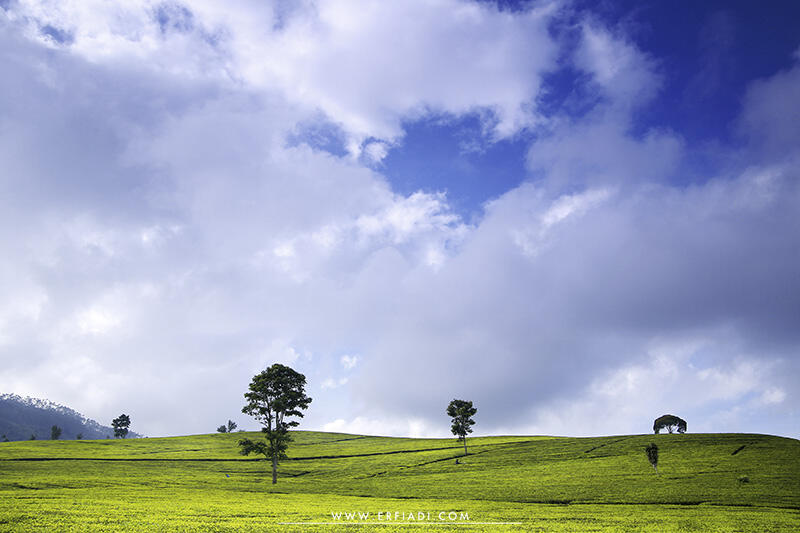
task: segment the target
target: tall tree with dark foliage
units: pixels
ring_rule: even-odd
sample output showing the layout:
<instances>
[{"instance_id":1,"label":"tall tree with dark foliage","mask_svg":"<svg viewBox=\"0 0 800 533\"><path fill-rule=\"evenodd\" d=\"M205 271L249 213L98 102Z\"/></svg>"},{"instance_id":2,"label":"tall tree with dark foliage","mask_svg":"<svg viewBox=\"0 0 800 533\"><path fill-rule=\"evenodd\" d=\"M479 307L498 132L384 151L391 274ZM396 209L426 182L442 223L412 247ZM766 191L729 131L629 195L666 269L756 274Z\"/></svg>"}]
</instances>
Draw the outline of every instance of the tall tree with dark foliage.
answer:
<instances>
[{"instance_id":1,"label":"tall tree with dark foliage","mask_svg":"<svg viewBox=\"0 0 800 533\"><path fill-rule=\"evenodd\" d=\"M656 473L658 473L657 464L658 466L658 446L654 443L652 443L645 448L645 450L649 461L653 467Z\"/></svg>"},{"instance_id":2,"label":"tall tree with dark foliage","mask_svg":"<svg viewBox=\"0 0 800 533\"><path fill-rule=\"evenodd\" d=\"M304 417L302 410L307 409L312 399L305 394L306 377L286 365L274 364L254 377L249 386L249 391L244 395L247 402L241 412L253 416L262 424L265 441L256 441L246 438L239 441L241 455L248 455L252 453L262 454L272 462L272 484L277 483L277 471L278 461L286 457L286 450L291 439L289 428L299 425L297 420L287 420L291 417Z\"/></svg>"},{"instance_id":3,"label":"tall tree with dark foliage","mask_svg":"<svg viewBox=\"0 0 800 533\"><path fill-rule=\"evenodd\" d=\"M131 421L129 416L125 414L121 414L119 417L115 418L112 422L112 426L114 430L114 434L115 438L125 438L129 432L129 428Z\"/></svg>"},{"instance_id":4,"label":"tall tree with dark foliage","mask_svg":"<svg viewBox=\"0 0 800 533\"><path fill-rule=\"evenodd\" d=\"M457 436L459 441L463 441L464 447L464 455L467 455L466 435L472 432L471 426L476 423L471 417L475 415L478 410L473 406L472 401L467 401L455 399L449 403L446 411L448 416L452 418L451 432Z\"/></svg>"}]
</instances>

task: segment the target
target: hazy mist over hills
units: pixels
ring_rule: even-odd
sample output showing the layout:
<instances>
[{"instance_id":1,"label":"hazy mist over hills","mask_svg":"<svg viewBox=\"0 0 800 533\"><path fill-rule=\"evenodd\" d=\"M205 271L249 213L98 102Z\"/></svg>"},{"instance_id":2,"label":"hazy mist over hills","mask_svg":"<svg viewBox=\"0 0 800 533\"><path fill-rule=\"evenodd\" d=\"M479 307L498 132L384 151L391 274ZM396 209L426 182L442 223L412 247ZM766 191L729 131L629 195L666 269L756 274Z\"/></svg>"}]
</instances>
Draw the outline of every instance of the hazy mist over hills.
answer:
<instances>
[{"instance_id":1,"label":"hazy mist over hills","mask_svg":"<svg viewBox=\"0 0 800 533\"><path fill-rule=\"evenodd\" d=\"M65 406L43 399L24 397L13 394L0 394L0 442L6 438L10 441L26 440L30 439L31 435L35 435L37 440L46 440L50 438L51 428L54 424L62 429L61 440L72 440L80 433L83 439L96 439L113 438L114 432L112 428L100 424ZM137 433L129 431L128 438L139 437Z\"/></svg>"}]
</instances>

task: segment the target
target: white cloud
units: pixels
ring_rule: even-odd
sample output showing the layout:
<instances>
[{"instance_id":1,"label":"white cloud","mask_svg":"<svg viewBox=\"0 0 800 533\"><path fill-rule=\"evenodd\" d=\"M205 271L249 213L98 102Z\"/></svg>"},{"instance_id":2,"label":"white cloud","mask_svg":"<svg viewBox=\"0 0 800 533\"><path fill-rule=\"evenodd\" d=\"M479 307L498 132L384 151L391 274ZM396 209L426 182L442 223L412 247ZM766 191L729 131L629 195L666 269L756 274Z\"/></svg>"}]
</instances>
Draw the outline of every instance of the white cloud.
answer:
<instances>
[{"instance_id":1,"label":"white cloud","mask_svg":"<svg viewBox=\"0 0 800 533\"><path fill-rule=\"evenodd\" d=\"M49 304L49 298L45 288L37 286L30 278L21 273L7 267L0 267L0 289L4 295L0 305L0 346L9 343L21 333L39 321Z\"/></svg>"},{"instance_id":2,"label":"white cloud","mask_svg":"<svg viewBox=\"0 0 800 533\"><path fill-rule=\"evenodd\" d=\"M367 159L368 162L375 164L379 163L389 154L389 144L382 142L371 142L366 144L363 150L363 153Z\"/></svg>"},{"instance_id":3,"label":"white cloud","mask_svg":"<svg viewBox=\"0 0 800 533\"><path fill-rule=\"evenodd\" d=\"M800 104L795 96L800 85L800 57L795 52L795 63L792 68L780 72L768 78L756 81L750 85L744 97L743 113L738 121L739 133L761 152L761 156L780 161L790 154L792 158L797 156L797 140L800 135Z\"/></svg>"},{"instance_id":4,"label":"white cloud","mask_svg":"<svg viewBox=\"0 0 800 533\"><path fill-rule=\"evenodd\" d=\"M663 414L675 414L687 420L691 432L736 431L747 430L749 424L757 423L751 419L758 412L757 405L748 401L750 395L760 393L758 402L765 404L783 402L785 395L782 390L768 385L775 377L774 362L764 361L751 356L737 356L731 361L720 360L712 366L702 367L704 357L722 346L714 346L718 341L690 339L683 340L655 341L642 361L606 372L596 378L578 398L564 399L543 405L533 410L532 416L535 421L526 430L531 433L574 434L576 428L580 428L579 435L648 433L655 418ZM739 416L731 418L727 412L735 405ZM723 350L736 350L734 344L727 344ZM750 431L754 431L756 427L750 424Z\"/></svg>"},{"instance_id":5,"label":"white cloud","mask_svg":"<svg viewBox=\"0 0 800 533\"><path fill-rule=\"evenodd\" d=\"M546 172L548 176L548 185L556 190L563 188L622 184L641 181L660 182L672 177L685 153L682 139L672 132L649 131L641 138L633 138L627 131L627 115L601 109L578 123L566 121L557 124L549 135L535 142L529 150L527 164L532 171Z\"/></svg>"},{"instance_id":6,"label":"white cloud","mask_svg":"<svg viewBox=\"0 0 800 533\"><path fill-rule=\"evenodd\" d=\"M340 359L341 365L347 370L351 370L357 365L359 361L359 357L355 355L343 355Z\"/></svg>"},{"instance_id":7,"label":"white cloud","mask_svg":"<svg viewBox=\"0 0 800 533\"><path fill-rule=\"evenodd\" d=\"M591 74L604 95L612 101L615 106L636 107L647 102L654 96L660 85L660 80L657 73L655 61L621 36L615 35L609 30L590 21L585 21L581 26L581 41L575 56L576 65L581 69Z\"/></svg>"},{"instance_id":8,"label":"white cloud","mask_svg":"<svg viewBox=\"0 0 800 533\"><path fill-rule=\"evenodd\" d=\"M76 318L77 325L80 332L86 334L104 334L109 332L119 325L122 320L109 310L98 307L92 307L79 313Z\"/></svg>"},{"instance_id":9,"label":"white cloud","mask_svg":"<svg viewBox=\"0 0 800 533\"><path fill-rule=\"evenodd\" d=\"M532 220L523 222L516 228L512 230L515 244L520 247L527 256L534 257L546 246L548 234L552 228L570 218L577 218L589 210L601 204L610 197L611 191L607 189L590 189L580 193L563 195L552 202L550 206Z\"/></svg>"},{"instance_id":10,"label":"white cloud","mask_svg":"<svg viewBox=\"0 0 800 533\"><path fill-rule=\"evenodd\" d=\"M324 424L321 429L325 431L366 435L409 437L446 437L449 435L440 427L436 427L425 420L412 418L406 419L383 417L379 419L364 417L356 417L349 420L340 418Z\"/></svg>"},{"instance_id":11,"label":"white cloud","mask_svg":"<svg viewBox=\"0 0 800 533\"><path fill-rule=\"evenodd\" d=\"M191 14L173 13L166 32L158 18L165 15L162 3L147 0L123 5L103 2L52 2L41 0L10 6L10 19L27 26L29 35L53 45L38 29L48 24L69 33L72 42L64 46L72 52L97 63L124 62L186 78L219 80L226 83L242 82L259 90L280 91L293 102L312 109L319 109L348 132L351 153L358 156L367 137L391 140L402 136L401 120L431 111L459 114L482 108L494 112L494 131L500 137L508 136L538 120L532 104L540 88L542 74L553 66L557 50L546 29L556 5L533 8L515 16L485 4L451 0L390 3L373 0L356 4L342 0L334 0L317 4L299 3L288 10L279 3L239 2L221 7L216 2L187 2ZM382 159L386 147L373 142L367 146L367 154L375 161ZM508 52L523 49L525 54Z\"/></svg>"},{"instance_id":12,"label":"white cloud","mask_svg":"<svg viewBox=\"0 0 800 533\"><path fill-rule=\"evenodd\" d=\"M791 126L762 96L786 100L796 82L793 70L762 82L749 91L741 124L757 138L741 152L760 156L726 169L726 175L687 187L670 185L688 150L677 133L656 130L633 136L630 113L658 91L655 63L622 37L596 24L584 26L575 64L590 74L603 100L583 117L554 116L540 132L527 158L536 178L488 203L482 216L465 223L442 192L398 193L365 159L340 157L287 141L287 134L322 114L342 131L351 153L382 160L387 143L403 135L403 120L481 110L490 136L507 136L538 121L535 105L543 72L554 65L558 49L547 33L548 13L534 11L516 15L485 5L443 0L436 2L302 4L280 17L269 3L192 2L191 30L161 32L152 4L14 2L0 39L4 82L0 88L0 188L15 195L0 195L0 355L4 381L21 393L49 397L104 420L131 410L135 428L151 435L209 431L241 410L243 392L253 375L275 361L290 364L307 376L310 390L331 390L311 407L302 427L364 433L448 436L444 407L455 396L476 401L479 431L601 432L636 431L676 405L694 427L728 431L719 413L740 407L739 427L796 427L796 332L798 183ZM43 23L57 24L72 35L72 44L40 43L20 36L17 27L36 34ZM172 400L179 395L197 406L189 414ZM611 411L619 414L620 425L601 425Z\"/></svg>"},{"instance_id":13,"label":"white cloud","mask_svg":"<svg viewBox=\"0 0 800 533\"><path fill-rule=\"evenodd\" d=\"M457 236L466 229L460 223L459 217L451 211L444 193L429 194L420 192L416 192L406 198L399 197L379 213L359 217L356 223L359 234L366 238L385 238L396 244L402 244L410 239L432 231L445 231Z\"/></svg>"},{"instance_id":14,"label":"white cloud","mask_svg":"<svg viewBox=\"0 0 800 533\"><path fill-rule=\"evenodd\" d=\"M771 387L763 392L759 400L763 404L780 404L784 402L787 396L784 390L780 388L776 387Z\"/></svg>"},{"instance_id":15,"label":"white cloud","mask_svg":"<svg viewBox=\"0 0 800 533\"><path fill-rule=\"evenodd\" d=\"M162 245L170 238L180 233L183 228L178 225L173 225L167 226L156 224L141 229L140 238L142 244L146 247L153 247Z\"/></svg>"},{"instance_id":16,"label":"white cloud","mask_svg":"<svg viewBox=\"0 0 800 533\"><path fill-rule=\"evenodd\" d=\"M269 366L274 363L280 363L286 365L294 364L302 355L285 339L276 339L271 342L269 347L264 352L261 359L265 361L265 367Z\"/></svg>"},{"instance_id":17,"label":"white cloud","mask_svg":"<svg viewBox=\"0 0 800 533\"><path fill-rule=\"evenodd\" d=\"M322 382L321 386L320 386L322 390L331 389L335 389L343 386L348 383L348 378L341 378L337 380L332 378L327 378Z\"/></svg>"}]
</instances>

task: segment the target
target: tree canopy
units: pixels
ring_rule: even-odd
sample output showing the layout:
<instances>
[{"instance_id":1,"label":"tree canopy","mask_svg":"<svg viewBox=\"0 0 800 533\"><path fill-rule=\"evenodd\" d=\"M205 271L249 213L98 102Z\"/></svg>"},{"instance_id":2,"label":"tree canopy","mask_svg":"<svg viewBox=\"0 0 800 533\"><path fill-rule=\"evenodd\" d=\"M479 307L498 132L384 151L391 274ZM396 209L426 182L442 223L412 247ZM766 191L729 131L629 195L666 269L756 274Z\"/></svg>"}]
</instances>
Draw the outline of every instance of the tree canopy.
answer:
<instances>
[{"instance_id":1,"label":"tree canopy","mask_svg":"<svg viewBox=\"0 0 800 533\"><path fill-rule=\"evenodd\" d=\"M653 427L654 433L658 434L660 430L666 428L668 433L672 433L676 430L680 433L685 433L687 426L686 421L674 415L666 414L655 419Z\"/></svg>"},{"instance_id":2,"label":"tree canopy","mask_svg":"<svg viewBox=\"0 0 800 533\"><path fill-rule=\"evenodd\" d=\"M115 438L125 438L129 431L129 427L131 423L130 417L126 414L122 414L118 417L112 420L112 426L114 430L114 434Z\"/></svg>"},{"instance_id":3,"label":"tree canopy","mask_svg":"<svg viewBox=\"0 0 800 533\"><path fill-rule=\"evenodd\" d=\"M227 424L220 425L217 429L217 432L222 433L232 433L237 427L237 423L229 419L227 423Z\"/></svg>"}]
</instances>

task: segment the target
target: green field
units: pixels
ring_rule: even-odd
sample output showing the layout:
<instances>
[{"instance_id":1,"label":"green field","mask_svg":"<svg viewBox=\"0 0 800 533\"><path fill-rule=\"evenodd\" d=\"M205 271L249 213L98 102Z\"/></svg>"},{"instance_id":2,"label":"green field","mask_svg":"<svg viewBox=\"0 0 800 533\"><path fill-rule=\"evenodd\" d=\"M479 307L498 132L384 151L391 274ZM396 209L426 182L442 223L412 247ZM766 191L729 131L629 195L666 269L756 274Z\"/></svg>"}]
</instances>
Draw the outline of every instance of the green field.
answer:
<instances>
[{"instance_id":1,"label":"green field","mask_svg":"<svg viewBox=\"0 0 800 533\"><path fill-rule=\"evenodd\" d=\"M244 435L257 439L261 434L222 434L129 440L11 442L0 444L0 531L127 530L178 531L607 531L800 531L800 440L753 434L634 435L587 438L547 437L486 437L469 439L470 455L462 465L453 461L464 449L453 439L409 439L298 431L289 450L290 458L280 464L278 485L272 485L268 463L239 455L236 441ZM651 440L659 445L659 474L654 473L643 450ZM349 518L343 513L362 513Z\"/></svg>"}]
</instances>

